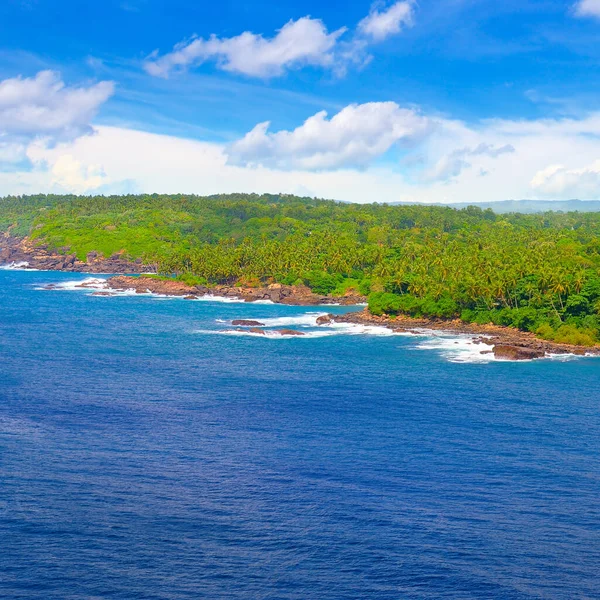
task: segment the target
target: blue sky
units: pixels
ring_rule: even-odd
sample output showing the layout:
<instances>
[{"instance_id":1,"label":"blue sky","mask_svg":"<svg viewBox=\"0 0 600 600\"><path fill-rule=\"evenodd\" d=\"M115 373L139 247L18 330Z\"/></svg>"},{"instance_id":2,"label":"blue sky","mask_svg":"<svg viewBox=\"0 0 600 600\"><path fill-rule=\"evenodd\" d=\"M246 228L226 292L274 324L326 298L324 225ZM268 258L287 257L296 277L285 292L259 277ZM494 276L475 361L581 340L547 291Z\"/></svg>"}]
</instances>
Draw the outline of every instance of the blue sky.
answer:
<instances>
[{"instance_id":1,"label":"blue sky","mask_svg":"<svg viewBox=\"0 0 600 600\"><path fill-rule=\"evenodd\" d=\"M600 44L600 0L504 0L337 1L268 2L229 0L213 3L184 0L106 0L101 3L59 0L5 0L0 6L0 194L73 191L78 193L153 192L283 191L363 201L484 201L523 197L553 199L600 197ZM142 165L131 154L144 156Z\"/></svg>"}]
</instances>

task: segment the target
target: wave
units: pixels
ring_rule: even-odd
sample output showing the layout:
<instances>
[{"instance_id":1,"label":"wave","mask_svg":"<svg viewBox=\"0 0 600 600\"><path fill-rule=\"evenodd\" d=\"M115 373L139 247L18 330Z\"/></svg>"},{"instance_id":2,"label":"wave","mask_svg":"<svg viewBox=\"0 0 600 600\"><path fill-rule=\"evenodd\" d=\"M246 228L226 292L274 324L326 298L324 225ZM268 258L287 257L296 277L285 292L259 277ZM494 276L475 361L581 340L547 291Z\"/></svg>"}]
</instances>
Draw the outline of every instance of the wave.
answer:
<instances>
[{"instance_id":1,"label":"wave","mask_svg":"<svg viewBox=\"0 0 600 600\"><path fill-rule=\"evenodd\" d=\"M108 280L94 277L87 277L83 279L73 280L47 284L35 288L36 290L63 291L85 291L91 290L98 291L100 290L105 291L109 291L106 282Z\"/></svg>"},{"instance_id":2,"label":"wave","mask_svg":"<svg viewBox=\"0 0 600 600\"><path fill-rule=\"evenodd\" d=\"M317 326L316 321L318 318L327 314L322 312L317 313L313 312L287 317L261 318L251 319L261 322L267 327L282 327L294 325L297 326L308 326L313 327Z\"/></svg>"},{"instance_id":3,"label":"wave","mask_svg":"<svg viewBox=\"0 0 600 600\"><path fill-rule=\"evenodd\" d=\"M466 334L443 334L435 332L429 332L427 339L419 343L416 347L419 350L431 350L436 351L449 361L455 363L489 363L497 360L492 351L492 347L486 344L476 342L477 337Z\"/></svg>"},{"instance_id":4,"label":"wave","mask_svg":"<svg viewBox=\"0 0 600 600\"><path fill-rule=\"evenodd\" d=\"M302 332L304 335L290 335L278 333L278 330L265 330L263 334L254 332L249 330L238 329L234 330L196 330L192 333L206 335L218 335L233 336L250 337L273 340L286 339L311 339L327 337L335 334L326 330L320 331L312 331Z\"/></svg>"},{"instance_id":5,"label":"wave","mask_svg":"<svg viewBox=\"0 0 600 600\"><path fill-rule=\"evenodd\" d=\"M25 261L14 261L6 264L0 265L0 270L23 270L34 271L38 269L29 268L29 262Z\"/></svg>"}]
</instances>

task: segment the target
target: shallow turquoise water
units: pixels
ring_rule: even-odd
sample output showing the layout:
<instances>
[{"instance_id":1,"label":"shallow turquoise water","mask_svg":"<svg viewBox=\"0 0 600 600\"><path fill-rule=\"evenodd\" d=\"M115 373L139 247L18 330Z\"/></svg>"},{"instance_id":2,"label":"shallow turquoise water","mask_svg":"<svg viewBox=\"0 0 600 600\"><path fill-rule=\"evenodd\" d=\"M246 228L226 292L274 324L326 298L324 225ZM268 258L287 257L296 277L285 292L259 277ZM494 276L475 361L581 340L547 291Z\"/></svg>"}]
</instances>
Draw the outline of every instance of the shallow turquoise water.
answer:
<instances>
[{"instance_id":1,"label":"shallow turquoise water","mask_svg":"<svg viewBox=\"0 0 600 600\"><path fill-rule=\"evenodd\" d=\"M101 298L84 291L41 291L41 283L83 280L85 275L0 270L0 598L390 598L600 598L600 425L599 360L593 359L523 363L480 362L465 340L398 337L311 327L313 308L188 301L140 296ZM302 329L313 337L282 339L223 334L234 318L287 319L268 323Z\"/></svg>"}]
</instances>

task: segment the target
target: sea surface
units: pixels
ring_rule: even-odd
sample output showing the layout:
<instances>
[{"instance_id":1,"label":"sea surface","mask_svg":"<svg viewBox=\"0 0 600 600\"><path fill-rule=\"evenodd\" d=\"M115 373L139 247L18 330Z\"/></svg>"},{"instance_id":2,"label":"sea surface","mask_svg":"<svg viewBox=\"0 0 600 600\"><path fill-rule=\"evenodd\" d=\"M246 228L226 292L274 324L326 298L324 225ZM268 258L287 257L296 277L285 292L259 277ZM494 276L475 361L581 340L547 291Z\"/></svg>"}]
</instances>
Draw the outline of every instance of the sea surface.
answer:
<instances>
[{"instance_id":1,"label":"sea surface","mask_svg":"<svg viewBox=\"0 0 600 600\"><path fill-rule=\"evenodd\" d=\"M58 599L516 599L600 599L600 359L567 357L522 363L494 361L468 338L435 335L401 336L380 329L315 326L316 316L334 309L161 298L149 295L91 296L93 290L76 287L87 275L0 270L0 598ZM231 331L231 319L260 319L271 333L263 336ZM305 332L303 337L283 337L274 332L284 326ZM61 284L57 290L43 290L47 283Z\"/></svg>"}]
</instances>

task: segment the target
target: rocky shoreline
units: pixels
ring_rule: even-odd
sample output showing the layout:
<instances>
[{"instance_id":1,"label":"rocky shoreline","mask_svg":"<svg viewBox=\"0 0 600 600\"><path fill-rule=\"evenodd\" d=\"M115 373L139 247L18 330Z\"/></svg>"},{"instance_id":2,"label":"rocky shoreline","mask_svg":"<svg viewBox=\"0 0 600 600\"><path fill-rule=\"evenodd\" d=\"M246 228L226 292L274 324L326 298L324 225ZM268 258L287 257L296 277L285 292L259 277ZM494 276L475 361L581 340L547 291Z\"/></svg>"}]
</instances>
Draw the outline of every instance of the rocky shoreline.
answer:
<instances>
[{"instance_id":1,"label":"rocky shoreline","mask_svg":"<svg viewBox=\"0 0 600 600\"><path fill-rule=\"evenodd\" d=\"M121 273L108 279L106 283L107 289L95 291L92 295L109 296L116 292L133 290L137 293L152 293L170 296L179 296L191 300L207 296L215 296L252 302L263 301L299 306L340 305L346 306L364 304L367 298L350 292L342 297L318 295L305 286L290 286L276 283L261 287L250 287L231 285L201 286L191 286L176 280L167 280L136 275L153 271L152 267L143 263L140 259L133 262L125 259L119 252L107 258L96 252L89 252L84 262L66 248L62 249L63 253L50 251L45 245L37 246L28 238L15 238L5 234L0 240L0 264L25 264L31 269L89 273ZM533 334L506 327L465 323L460 320L420 319L403 316L393 317L372 315L366 310L341 315L328 315L319 319L321 324L336 322L383 326L395 331L410 332L426 329L478 336L474 341L490 346L489 352L500 358L512 360L529 360L557 354L600 355L600 345L589 348L556 343L538 338ZM80 287L95 287L90 284L82 283Z\"/></svg>"},{"instance_id":2,"label":"rocky shoreline","mask_svg":"<svg viewBox=\"0 0 600 600\"><path fill-rule=\"evenodd\" d=\"M488 353L493 353L496 358L511 360L530 360L545 357L549 355L600 355L600 346L589 348L556 343L538 338L532 333L519 331L514 328L466 323L458 319L453 320L414 318L403 316L393 317L373 315L366 309L339 315L330 314L317 318L316 325L325 325L333 322L381 326L402 332L416 332L424 329L476 336L474 342L490 347ZM218 296L250 302L269 300L276 303L305 306L336 304L349 306L364 303L366 298L351 294L341 297L321 296L313 293L307 286L287 286L280 284L272 284L266 287L252 288L233 286L190 286L177 280L165 280L146 277L114 276L107 281L107 288L117 291L134 290L138 293L150 292L163 295L178 296L191 300L206 296ZM243 320L232 324L244 327L253 327L258 334L257 323ZM111 291L95 293L106 295Z\"/></svg>"},{"instance_id":3,"label":"rocky shoreline","mask_svg":"<svg viewBox=\"0 0 600 600\"><path fill-rule=\"evenodd\" d=\"M95 292L103 295L110 294L111 290L119 292L133 289L137 293L152 293L170 296L180 296L185 299L192 300L207 296L213 296L243 300L247 302L268 301L283 304L303 306L330 305L334 304L345 305L354 305L366 302L366 297L350 293L342 297L318 295L305 286L290 286L276 283L261 287L248 287L231 285L199 286L192 286L177 280L168 280L142 276L136 277L119 275L109 278L106 283L107 292Z\"/></svg>"},{"instance_id":4,"label":"rocky shoreline","mask_svg":"<svg viewBox=\"0 0 600 600\"><path fill-rule=\"evenodd\" d=\"M508 360L530 360L545 357L551 355L595 355L600 356L600 346L590 347L583 347L557 343L541 339L529 332L525 332L512 328L493 325L481 325L464 322L458 319L451 320L415 318L404 316L391 317L387 316L377 316L370 313L366 310L339 315L330 314L317 319L318 325L333 322L381 326L400 332L414 332L425 329L477 336L474 342L490 346L489 352L494 354L496 358Z\"/></svg>"},{"instance_id":5,"label":"rocky shoreline","mask_svg":"<svg viewBox=\"0 0 600 600\"><path fill-rule=\"evenodd\" d=\"M61 248L61 252L51 251L44 245L37 245L28 238L17 238L6 235L0 237L0 264L26 264L28 269L45 270L52 270L72 272L137 274L152 271L152 267L146 265L139 259L132 261L128 260L120 253L116 253L108 258L97 252L91 252L87 254L86 261L79 260L76 254L70 252L70 248Z\"/></svg>"}]
</instances>

